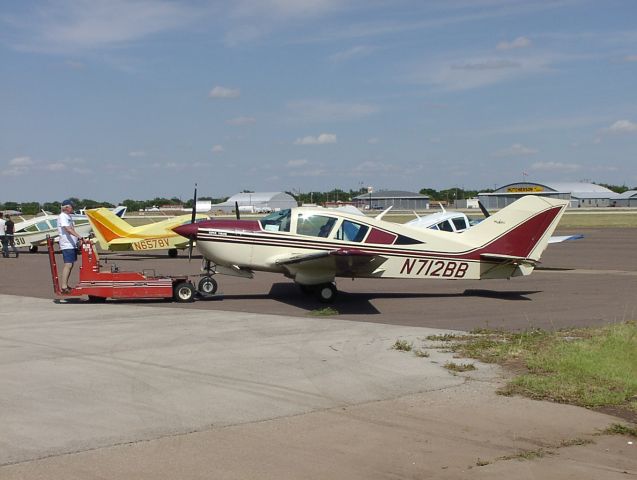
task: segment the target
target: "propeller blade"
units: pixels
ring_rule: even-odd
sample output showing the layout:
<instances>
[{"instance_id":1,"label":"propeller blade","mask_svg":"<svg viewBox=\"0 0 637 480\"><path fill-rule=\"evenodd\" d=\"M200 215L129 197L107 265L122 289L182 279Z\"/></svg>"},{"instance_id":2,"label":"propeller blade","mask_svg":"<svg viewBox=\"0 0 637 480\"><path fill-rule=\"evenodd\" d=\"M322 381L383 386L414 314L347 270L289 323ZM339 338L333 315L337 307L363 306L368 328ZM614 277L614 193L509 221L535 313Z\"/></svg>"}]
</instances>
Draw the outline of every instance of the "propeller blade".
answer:
<instances>
[{"instance_id":1,"label":"propeller blade","mask_svg":"<svg viewBox=\"0 0 637 480\"><path fill-rule=\"evenodd\" d=\"M480 209L485 217L486 218L487 218L491 215L490 214L486 208L482 203L481 201L478 201L478 204Z\"/></svg>"},{"instance_id":2,"label":"propeller blade","mask_svg":"<svg viewBox=\"0 0 637 480\"><path fill-rule=\"evenodd\" d=\"M239 202L235 201L235 205L236 219L239 220L240 220L240 215L238 203Z\"/></svg>"},{"instance_id":3,"label":"propeller blade","mask_svg":"<svg viewBox=\"0 0 637 480\"><path fill-rule=\"evenodd\" d=\"M197 192L197 184L195 183L192 211L191 220L191 224L195 224L196 214ZM188 252L188 258L189 262L191 261L194 242L193 238L191 237L189 241Z\"/></svg>"}]
</instances>

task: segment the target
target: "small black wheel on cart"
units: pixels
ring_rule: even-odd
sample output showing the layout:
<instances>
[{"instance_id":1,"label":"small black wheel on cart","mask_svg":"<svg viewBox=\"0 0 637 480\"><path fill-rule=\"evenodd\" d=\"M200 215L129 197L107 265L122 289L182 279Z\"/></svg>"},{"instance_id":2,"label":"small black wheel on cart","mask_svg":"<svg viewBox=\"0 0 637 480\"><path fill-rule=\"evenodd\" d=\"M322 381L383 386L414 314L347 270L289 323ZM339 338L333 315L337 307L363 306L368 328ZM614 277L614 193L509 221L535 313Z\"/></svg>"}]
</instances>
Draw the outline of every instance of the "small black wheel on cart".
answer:
<instances>
[{"instance_id":1,"label":"small black wheel on cart","mask_svg":"<svg viewBox=\"0 0 637 480\"><path fill-rule=\"evenodd\" d=\"M195 290L194 286L190 282L182 281L175 284L173 291L174 292L173 297L176 301L181 302L190 302L194 300Z\"/></svg>"},{"instance_id":2,"label":"small black wheel on cart","mask_svg":"<svg viewBox=\"0 0 637 480\"><path fill-rule=\"evenodd\" d=\"M198 291L205 295L213 295L217 292L218 286L217 282L213 277L205 275L207 276L202 277L198 284Z\"/></svg>"},{"instance_id":3,"label":"small black wheel on cart","mask_svg":"<svg viewBox=\"0 0 637 480\"><path fill-rule=\"evenodd\" d=\"M88 295L88 301L91 303L105 303L107 299L104 297L92 295Z\"/></svg>"}]
</instances>

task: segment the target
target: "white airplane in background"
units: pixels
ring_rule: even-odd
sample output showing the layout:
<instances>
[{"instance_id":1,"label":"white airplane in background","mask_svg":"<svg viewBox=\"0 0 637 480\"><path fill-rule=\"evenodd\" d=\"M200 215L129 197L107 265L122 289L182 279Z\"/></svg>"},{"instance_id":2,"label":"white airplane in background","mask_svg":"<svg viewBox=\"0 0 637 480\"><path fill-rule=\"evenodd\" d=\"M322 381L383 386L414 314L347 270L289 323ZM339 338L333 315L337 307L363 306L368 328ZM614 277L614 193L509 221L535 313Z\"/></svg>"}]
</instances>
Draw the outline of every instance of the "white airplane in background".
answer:
<instances>
[{"instance_id":1,"label":"white airplane in background","mask_svg":"<svg viewBox=\"0 0 637 480\"><path fill-rule=\"evenodd\" d=\"M14 241L17 248L28 248L31 253L37 252L39 245L45 245L47 236L56 239L58 236L57 224L58 216L48 212L42 211L42 213L31 219L15 223L14 230ZM91 226L87 216L82 214L72 214L76 231L83 237L88 236L91 232ZM122 217L126 214L127 206L119 206L111 210L118 216Z\"/></svg>"},{"instance_id":2,"label":"white airplane in background","mask_svg":"<svg viewBox=\"0 0 637 480\"><path fill-rule=\"evenodd\" d=\"M209 274L220 273L252 278L254 271L278 272L294 280L305 293L315 293L322 302L333 302L337 293L335 277L365 278L462 279L483 279L506 278L531 274L568 205L567 201L536 196L525 196L474 226L459 234L385 221L381 219L386 211L373 218L327 209L298 207L273 213L259 220L210 220L174 227L175 232L197 243L197 248L210 264ZM209 294L216 290L216 281L208 277L211 287Z\"/></svg>"},{"instance_id":3,"label":"white airplane in background","mask_svg":"<svg viewBox=\"0 0 637 480\"><path fill-rule=\"evenodd\" d=\"M482 221L482 219L476 220L470 220L465 213L457 211L447 211L441 204L440 207L442 211L420 217L415 211L414 213L417 218L404 224L417 228L437 230L459 233L463 232ZM584 235L578 234L573 235L557 236L551 236L548 243L560 243L565 241L582 239ZM480 203L481 209L487 219L490 215L484 208Z\"/></svg>"}]
</instances>

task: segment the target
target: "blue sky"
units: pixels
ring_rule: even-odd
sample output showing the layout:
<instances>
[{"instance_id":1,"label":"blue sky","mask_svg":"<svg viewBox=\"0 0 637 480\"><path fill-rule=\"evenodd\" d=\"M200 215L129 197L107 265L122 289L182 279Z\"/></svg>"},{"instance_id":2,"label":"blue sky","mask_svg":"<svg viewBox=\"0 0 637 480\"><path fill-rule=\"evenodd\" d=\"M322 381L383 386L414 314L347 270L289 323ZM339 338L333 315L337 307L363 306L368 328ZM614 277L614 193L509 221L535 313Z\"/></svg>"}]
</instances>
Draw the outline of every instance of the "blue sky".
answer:
<instances>
[{"instance_id":1,"label":"blue sky","mask_svg":"<svg viewBox=\"0 0 637 480\"><path fill-rule=\"evenodd\" d=\"M637 186L637 2L614 0L449 0L445 1L323 0L152 1L148 0L3 1L0 8L0 201L57 200L70 196L112 201L162 196L188 198L196 181L203 196L225 196L247 189L259 191L353 189L369 185L376 189L485 188L521 180L570 181L584 180Z\"/></svg>"}]
</instances>

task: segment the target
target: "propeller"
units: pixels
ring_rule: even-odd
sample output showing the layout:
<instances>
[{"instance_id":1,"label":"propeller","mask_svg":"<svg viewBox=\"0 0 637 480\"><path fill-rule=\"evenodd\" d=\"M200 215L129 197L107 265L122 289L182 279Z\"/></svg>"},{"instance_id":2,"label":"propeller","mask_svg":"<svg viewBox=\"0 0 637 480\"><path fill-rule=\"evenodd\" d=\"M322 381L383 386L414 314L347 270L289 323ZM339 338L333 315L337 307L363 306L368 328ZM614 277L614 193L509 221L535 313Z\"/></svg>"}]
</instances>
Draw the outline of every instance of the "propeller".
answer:
<instances>
[{"instance_id":1,"label":"propeller","mask_svg":"<svg viewBox=\"0 0 637 480\"><path fill-rule=\"evenodd\" d=\"M195 224L196 214L197 192L197 184L195 183L194 195L193 202L191 220L190 224ZM188 255L189 263L192 257L193 246L194 242L193 237L190 237L188 249Z\"/></svg>"},{"instance_id":2,"label":"propeller","mask_svg":"<svg viewBox=\"0 0 637 480\"><path fill-rule=\"evenodd\" d=\"M480 209L485 217L486 218L487 218L491 215L490 214L486 208L482 203L481 201L478 201L478 204Z\"/></svg>"},{"instance_id":3,"label":"propeller","mask_svg":"<svg viewBox=\"0 0 637 480\"><path fill-rule=\"evenodd\" d=\"M236 219L239 220L240 220L240 213L238 203L238 201L235 201L235 205Z\"/></svg>"}]
</instances>

